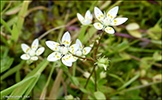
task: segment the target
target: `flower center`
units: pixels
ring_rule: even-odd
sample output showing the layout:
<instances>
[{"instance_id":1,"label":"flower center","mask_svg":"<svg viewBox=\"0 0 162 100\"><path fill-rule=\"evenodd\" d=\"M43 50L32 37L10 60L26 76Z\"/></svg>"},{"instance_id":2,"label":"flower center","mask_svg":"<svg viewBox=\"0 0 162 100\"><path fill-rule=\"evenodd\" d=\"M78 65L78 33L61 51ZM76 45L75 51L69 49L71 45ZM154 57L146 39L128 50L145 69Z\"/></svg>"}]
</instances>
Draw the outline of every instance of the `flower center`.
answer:
<instances>
[{"instance_id":1,"label":"flower center","mask_svg":"<svg viewBox=\"0 0 162 100\"><path fill-rule=\"evenodd\" d=\"M110 19L106 18L103 20L103 23L105 26L110 25Z\"/></svg>"},{"instance_id":2,"label":"flower center","mask_svg":"<svg viewBox=\"0 0 162 100\"><path fill-rule=\"evenodd\" d=\"M35 55L35 51L34 50L30 50L29 54L30 56L34 56Z\"/></svg>"},{"instance_id":3,"label":"flower center","mask_svg":"<svg viewBox=\"0 0 162 100\"><path fill-rule=\"evenodd\" d=\"M68 48L66 47L61 47L60 50L62 54L67 54L68 52Z\"/></svg>"},{"instance_id":4,"label":"flower center","mask_svg":"<svg viewBox=\"0 0 162 100\"><path fill-rule=\"evenodd\" d=\"M80 50L76 52L77 57L78 56L81 56L82 54L82 52Z\"/></svg>"}]
</instances>

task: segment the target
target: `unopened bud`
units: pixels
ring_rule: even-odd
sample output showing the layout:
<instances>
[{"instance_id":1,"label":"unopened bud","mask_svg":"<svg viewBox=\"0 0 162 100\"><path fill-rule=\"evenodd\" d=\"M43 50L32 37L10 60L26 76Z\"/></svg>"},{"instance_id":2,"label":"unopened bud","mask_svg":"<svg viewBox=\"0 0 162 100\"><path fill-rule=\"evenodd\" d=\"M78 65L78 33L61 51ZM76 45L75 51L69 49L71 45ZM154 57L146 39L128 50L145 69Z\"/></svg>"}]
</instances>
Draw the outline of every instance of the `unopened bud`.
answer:
<instances>
[{"instance_id":1,"label":"unopened bud","mask_svg":"<svg viewBox=\"0 0 162 100\"><path fill-rule=\"evenodd\" d=\"M146 74L146 72L143 68L141 71L141 77L144 77Z\"/></svg>"},{"instance_id":2,"label":"unopened bud","mask_svg":"<svg viewBox=\"0 0 162 100\"><path fill-rule=\"evenodd\" d=\"M101 79L106 77L106 72L101 71L103 72L100 73L100 77Z\"/></svg>"},{"instance_id":3,"label":"unopened bud","mask_svg":"<svg viewBox=\"0 0 162 100\"><path fill-rule=\"evenodd\" d=\"M108 66L109 66L109 62L108 58L101 57L103 58L99 58L97 62L97 64L99 67L103 67L106 71Z\"/></svg>"},{"instance_id":4,"label":"unopened bud","mask_svg":"<svg viewBox=\"0 0 162 100\"><path fill-rule=\"evenodd\" d=\"M83 76L84 74L84 77L88 78L90 75L90 73L88 72L84 72Z\"/></svg>"},{"instance_id":5,"label":"unopened bud","mask_svg":"<svg viewBox=\"0 0 162 100\"><path fill-rule=\"evenodd\" d=\"M67 95L66 97L65 95L65 100L73 100L75 98L71 95Z\"/></svg>"}]
</instances>

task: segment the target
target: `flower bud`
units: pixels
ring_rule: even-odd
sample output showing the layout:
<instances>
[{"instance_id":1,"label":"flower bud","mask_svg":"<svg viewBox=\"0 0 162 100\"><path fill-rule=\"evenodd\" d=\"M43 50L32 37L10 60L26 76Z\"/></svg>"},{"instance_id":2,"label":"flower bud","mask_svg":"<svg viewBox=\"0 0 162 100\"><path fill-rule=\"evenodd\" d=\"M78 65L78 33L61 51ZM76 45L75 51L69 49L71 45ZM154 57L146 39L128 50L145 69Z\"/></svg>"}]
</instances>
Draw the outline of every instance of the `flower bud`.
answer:
<instances>
[{"instance_id":1,"label":"flower bud","mask_svg":"<svg viewBox=\"0 0 162 100\"><path fill-rule=\"evenodd\" d=\"M67 95L66 97L65 95L65 100L73 100L75 98L71 95Z\"/></svg>"},{"instance_id":2,"label":"flower bud","mask_svg":"<svg viewBox=\"0 0 162 100\"><path fill-rule=\"evenodd\" d=\"M101 71L103 72L100 73L100 77L101 79L106 77L106 72Z\"/></svg>"},{"instance_id":3,"label":"flower bud","mask_svg":"<svg viewBox=\"0 0 162 100\"><path fill-rule=\"evenodd\" d=\"M97 62L97 64L99 67L103 67L106 71L108 66L109 66L109 62L108 58L101 57L103 58L99 58Z\"/></svg>"},{"instance_id":4,"label":"flower bud","mask_svg":"<svg viewBox=\"0 0 162 100\"><path fill-rule=\"evenodd\" d=\"M90 73L88 72L84 72L83 76L84 74L84 77L88 78L90 75Z\"/></svg>"}]
</instances>

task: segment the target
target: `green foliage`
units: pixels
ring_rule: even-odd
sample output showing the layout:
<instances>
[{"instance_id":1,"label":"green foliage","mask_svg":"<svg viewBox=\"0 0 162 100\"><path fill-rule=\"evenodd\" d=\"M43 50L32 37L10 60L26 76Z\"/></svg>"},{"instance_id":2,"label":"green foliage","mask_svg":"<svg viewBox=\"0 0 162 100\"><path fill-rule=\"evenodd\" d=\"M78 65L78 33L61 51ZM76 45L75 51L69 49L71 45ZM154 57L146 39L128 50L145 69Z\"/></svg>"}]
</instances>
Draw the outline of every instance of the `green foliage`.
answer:
<instances>
[{"instance_id":1,"label":"green foliage","mask_svg":"<svg viewBox=\"0 0 162 100\"><path fill-rule=\"evenodd\" d=\"M161 87L162 80L160 76L162 76L162 51L161 53L162 45L162 15L161 10L162 2L157 0L149 1L123 1L125 0L115 1L111 0L105 1L41 1L37 2L33 1L6 1L0 1L1 19L0 21L1 25L1 57L0 55L1 61L0 71L1 79L1 99L7 99L11 100L14 98L7 98L7 96L19 96L22 98L15 98L20 100L29 99L65 99L65 96L70 95L74 98L82 97L82 99L105 100L135 99L142 100L155 99L160 100L162 96ZM69 31L72 37L72 42L73 44L78 37L85 47L93 44L92 51L85 57L89 59L95 59L94 62L87 60L78 60L74 62L72 67L68 67L64 65L59 61L52 63L48 62L46 58L52 51L46 46L45 41L49 40L61 43L60 39L65 31ZM99 7L103 12L107 13L109 10L118 5L119 9L117 17L127 17L128 21L122 25L114 27L116 33L112 35L105 33L98 48L96 59L94 57L100 36L103 34L102 30L99 31L94 28L92 24L97 21L94 14L94 6ZM30 45L35 38L39 38L39 46L45 47L45 52L40 56L38 61L28 63L20 58L23 53L21 46L22 42ZM93 21L91 25L84 26L78 21L76 13L79 13L84 16L88 8L93 15ZM91 74L93 67L97 65L97 61L102 57L107 58L105 62L109 62L109 64L106 71L98 65L87 84L88 77L85 75L85 71ZM54 28L58 28L51 31L41 38L39 36Z\"/></svg>"}]
</instances>

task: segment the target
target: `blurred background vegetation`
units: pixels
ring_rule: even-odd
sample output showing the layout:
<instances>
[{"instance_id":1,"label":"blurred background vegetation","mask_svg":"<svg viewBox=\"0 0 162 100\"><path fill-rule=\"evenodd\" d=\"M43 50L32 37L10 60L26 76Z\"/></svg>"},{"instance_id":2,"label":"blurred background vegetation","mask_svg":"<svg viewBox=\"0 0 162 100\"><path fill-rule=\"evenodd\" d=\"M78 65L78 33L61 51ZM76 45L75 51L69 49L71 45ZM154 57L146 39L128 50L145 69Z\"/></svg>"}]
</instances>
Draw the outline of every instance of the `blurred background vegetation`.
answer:
<instances>
[{"instance_id":1,"label":"blurred background vegetation","mask_svg":"<svg viewBox=\"0 0 162 100\"><path fill-rule=\"evenodd\" d=\"M2 0L1 3L1 49L1 73L0 71L1 79L1 98L6 99L4 96L29 96L28 99L45 98L52 98L64 99L64 96L71 95L74 97L80 97L81 93L84 93L83 97L90 99L107 99L113 100L126 99L153 100L151 99L161 100L162 96L161 90L162 86L161 84L162 80L162 51L161 53L162 46L162 10L161 12L162 2L159 0L126 1L122 0L118 1L117 0L99 1L42 1L44 0L36 1L8 1ZM76 14L80 12L83 16L88 9L94 14L94 7L96 6L107 13L107 11L118 5L119 7L118 16L128 17L128 21L122 25L115 27L116 33L109 40L109 35L105 33L98 51L103 54L98 55L98 58L105 56L109 58L110 64L107 71L100 68L96 69L97 73L97 92L95 92L95 86L93 80L95 77L93 75L86 89L83 88L87 79L83 75L86 71L90 73L92 70L93 64L88 61L77 60L70 69L58 62L56 63L48 62L46 59L48 55L53 52L45 45L45 40L59 41L63 33L67 31L71 33L73 44L82 30L81 24L78 20ZM29 64L19 58L23 53L21 47L21 43L25 43L30 46L32 42L35 38L39 38L40 45L46 48L40 59L36 62L37 66L36 69L34 63ZM82 40L84 45L87 46L94 43L102 32L97 30L93 27L89 27L86 31L84 37L80 37ZM49 34L40 39L41 35L52 28L56 28L63 25L67 25L49 33ZM92 52L86 57L91 58ZM97 21L94 15L93 22ZM54 71L52 75L50 70ZM100 73L104 71L105 75Z\"/></svg>"}]
</instances>

